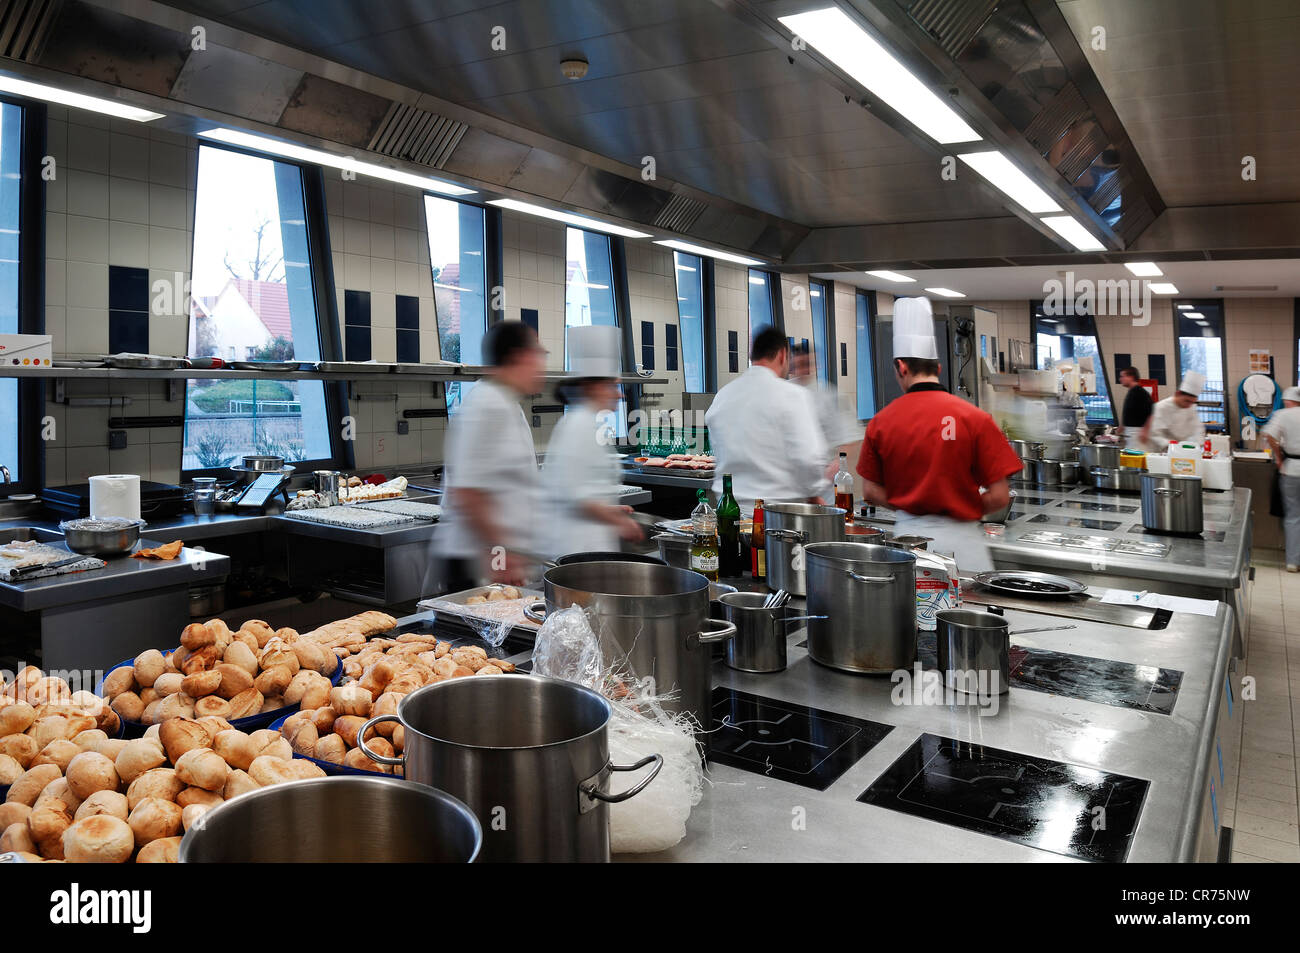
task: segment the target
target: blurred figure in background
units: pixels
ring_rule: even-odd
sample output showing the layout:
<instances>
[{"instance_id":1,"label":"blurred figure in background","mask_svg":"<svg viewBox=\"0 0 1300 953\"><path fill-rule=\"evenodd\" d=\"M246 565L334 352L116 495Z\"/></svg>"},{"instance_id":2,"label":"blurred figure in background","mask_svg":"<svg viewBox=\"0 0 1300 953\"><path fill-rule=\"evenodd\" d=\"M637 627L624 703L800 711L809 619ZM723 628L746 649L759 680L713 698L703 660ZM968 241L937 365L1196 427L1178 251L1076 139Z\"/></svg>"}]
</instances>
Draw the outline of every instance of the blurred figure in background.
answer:
<instances>
[{"instance_id":1,"label":"blurred figure in background","mask_svg":"<svg viewBox=\"0 0 1300 953\"><path fill-rule=\"evenodd\" d=\"M846 453L851 461L857 458L863 433L855 418L839 406L835 390L817 379L814 355L806 344L791 347L792 359L791 380L809 393L821 433L829 451L823 472L824 477L815 494L830 503L834 500L833 479L839 465L839 453Z\"/></svg>"},{"instance_id":2,"label":"blurred figure in background","mask_svg":"<svg viewBox=\"0 0 1300 953\"><path fill-rule=\"evenodd\" d=\"M644 538L639 525L630 517L631 507L618 504L621 469L615 450L617 439L608 414L617 408L621 395L619 377L621 370L619 329L611 326L578 326L567 329L571 377L560 390L566 409L549 442L541 479L546 499L546 554L555 557L575 552L618 552L620 539L635 541Z\"/></svg>"},{"instance_id":3,"label":"blurred figure in background","mask_svg":"<svg viewBox=\"0 0 1300 953\"><path fill-rule=\"evenodd\" d=\"M1120 417L1120 435L1132 440L1136 444L1138 436L1145 427L1152 414L1154 403L1149 391L1139 384L1140 374L1136 367L1130 366L1120 370L1118 380L1120 384L1128 390L1124 399Z\"/></svg>"},{"instance_id":4,"label":"blurred figure in background","mask_svg":"<svg viewBox=\"0 0 1300 953\"><path fill-rule=\"evenodd\" d=\"M1279 470L1280 487L1284 511L1283 521L1285 537L1286 568L1288 572L1300 572L1300 387L1285 388L1282 395L1283 409L1274 413L1263 428L1263 434L1274 454Z\"/></svg>"},{"instance_id":5,"label":"blurred figure in background","mask_svg":"<svg viewBox=\"0 0 1300 953\"><path fill-rule=\"evenodd\" d=\"M721 496L723 473L733 475L733 494L743 511L751 511L756 497L770 503L780 501L824 501L819 495L829 454L808 391L787 380L790 358L787 339L781 331L769 326L757 332L751 350L751 366L746 372L720 389L705 417L716 465L714 492Z\"/></svg>"},{"instance_id":6,"label":"blurred figure in background","mask_svg":"<svg viewBox=\"0 0 1300 953\"><path fill-rule=\"evenodd\" d=\"M1199 446L1205 440L1205 430L1197 406L1205 381L1204 375L1195 371L1187 371L1175 394L1156 403L1151 416L1142 430L1140 440L1142 447L1150 452L1163 453L1167 451L1171 442L1190 442Z\"/></svg>"},{"instance_id":7,"label":"blurred figure in background","mask_svg":"<svg viewBox=\"0 0 1300 953\"><path fill-rule=\"evenodd\" d=\"M535 527L542 495L532 431L519 402L524 396L542 392L546 353L532 328L518 320L493 323L483 340L483 353L491 368L486 376L474 385L458 413L449 422L445 455L443 512L433 543L440 583L437 592L457 591L481 585L484 579L517 584L524 581L531 568L529 560L515 549L530 551L537 547Z\"/></svg>"}]
</instances>

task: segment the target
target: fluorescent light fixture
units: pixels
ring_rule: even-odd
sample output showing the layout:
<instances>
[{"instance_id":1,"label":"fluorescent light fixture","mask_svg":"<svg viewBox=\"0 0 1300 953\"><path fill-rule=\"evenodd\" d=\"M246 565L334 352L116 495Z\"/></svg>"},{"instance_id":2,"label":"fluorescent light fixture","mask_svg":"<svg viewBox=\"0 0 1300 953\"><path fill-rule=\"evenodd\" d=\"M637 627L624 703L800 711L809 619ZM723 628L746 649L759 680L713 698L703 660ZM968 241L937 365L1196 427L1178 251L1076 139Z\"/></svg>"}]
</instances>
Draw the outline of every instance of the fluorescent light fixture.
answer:
<instances>
[{"instance_id":1,"label":"fluorescent light fixture","mask_svg":"<svg viewBox=\"0 0 1300 953\"><path fill-rule=\"evenodd\" d=\"M1186 311L1183 316L1189 318L1200 320L1204 318L1204 315L1201 313L1193 311Z\"/></svg>"},{"instance_id":2,"label":"fluorescent light fixture","mask_svg":"<svg viewBox=\"0 0 1300 953\"><path fill-rule=\"evenodd\" d=\"M1040 221L1072 245L1079 251L1102 251L1106 247L1075 219L1068 215L1042 218Z\"/></svg>"},{"instance_id":3,"label":"fluorescent light fixture","mask_svg":"<svg viewBox=\"0 0 1300 953\"><path fill-rule=\"evenodd\" d=\"M593 290L608 290L609 286L605 284L582 282L573 282L574 286L579 287L584 287Z\"/></svg>"},{"instance_id":4,"label":"fluorescent light fixture","mask_svg":"<svg viewBox=\"0 0 1300 953\"><path fill-rule=\"evenodd\" d=\"M764 286L767 284L764 278L758 277L751 275L749 278L749 282L751 285Z\"/></svg>"},{"instance_id":5,"label":"fluorescent light fixture","mask_svg":"<svg viewBox=\"0 0 1300 953\"><path fill-rule=\"evenodd\" d=\"M1188 304L1176 304L1177 309L1187 311L1191 310L1195 306Z\"/></svg>"},{"instance_id":6,"label":"fluorescent light fixture","mask_svg":"<svg viewBox=\"0 0 1300 953\"><path fill-rule=\"evenodd\" d=\"M1125 263L1125 267L1134 275L1138 277L1158 277L1163 275L1162 270L1153 262L1131 262Z\"/></svg>"},{"instance_id":7,"label":"fluorescent light fixture","mask_svg":"<svg viewBox=\"0 0 1300 953\"><path fill-rule=\"evenodd\" d=\"M838 7L830 7L777 18L787 27L922 131L940 143L973 142L982 137L952 109L878 42Z\"/></svg>"},{"instance_id":8,"label":"fluorescent light fixture","mask_svg":"<svg viewBox=\"0 0 1300 953\"><path fill-rule=\"evenodd\" d=\"M916 279L891 271L885 270L867 271L867 275L894 282L905 283L912 283Z\"/></svg>"},{"instance_id":9,"label":"fluorescent light fixture","mask_svg":"<svg viewBox=\"0 0 1300 953\"><path fill-rule=\"evenodd\" d=\"M818 298L822 295L820 289L814 288L810 290L811 297Z\"/></svg>"},{"instance_id":10,"label":"fluorescent light fixture","mask_svg":"<svg viewBox=\"0 0 1300 953\"><path fill-rule=\"evenodd\" d=\"M925 288L925 292L943 297L956 298L965 297L965 294L954 290L940 287Z\"/></svg>"},{"instance_id":11,"label":"fluorescent light fixture","mask_svg":"<svg viewBox=\"0 0 1300 953\"><path fill-rule=\"evenodd\" d=\"M1062 211L1061 206L1044 190L999 151L965 153L958 156L990 183L1027 211L1037 214Z\"/></svg>"},{"instance_id":12,"label":"fluorescent light fixture","mask_svg":"<svg viewBox=\"0 0 1300 953\"><path fill-rule=\"evenodd\" d=\"M444 181L335 154L272 138L224 128L215 128L198 133L201 137L248 149L381 179L427 191L452 196L471 195L474 191Z\"/></svg>"},{"instance_id":13,"label":"fluorescent light fixture","mask_svg":"<svg viewBox=\"0 0 1300 953\"><path fill-rule=\"evenodd\" d=\"M1148 284L1149 289L1153 294L1162 295L1176 295L1180 292L1174 284L1166 282L1153 282Z\"/></svg>"},{"instance_id":14,"label":"fluorescent light fixture","mask_svg":"<svg viewBox=\"0 0 1300 953\"><path fill-rule=\"evenodd\" d=\"M162 118L164 114L151 111L114 100L85 95L42 84L35 83L8 76L0 76L0 91L95 112L138 122L146 122Z\"/></svg>"},{"instance_id":15,"label":"fluorescent light fixture","mask_svg":"<svg viewBox=\"0 0 1300 953\"><path fill-rule=\"evenodd\" d=\"M764 264L761 261L730 253L711 249L677 240L655 240L655 244L675 249L675 250L749 266L758 266Z\"/></svg>"},{"instance_id":16,"label":"fluorescent light fixture","mask_svg":"<svg viewBox=\"0 0 1300 953\"><path fill-rule=\"evenodd\" d=\"M573 213L509 199L497 199L487 203L501 208L562 222L575 227L634 239L649 238L648 234Z\"/></svg>"},{"instance_id":17,"label":"fluorescent light fixture","mask_svg":"<svg viewBox=\"0 0 1300 953\"><path fill-rule=\"evenodd\" d=\"M677 264L676 269L680 271L693 272L697 270L695 267L683 264Z\"/></svg>"}]
</instances>

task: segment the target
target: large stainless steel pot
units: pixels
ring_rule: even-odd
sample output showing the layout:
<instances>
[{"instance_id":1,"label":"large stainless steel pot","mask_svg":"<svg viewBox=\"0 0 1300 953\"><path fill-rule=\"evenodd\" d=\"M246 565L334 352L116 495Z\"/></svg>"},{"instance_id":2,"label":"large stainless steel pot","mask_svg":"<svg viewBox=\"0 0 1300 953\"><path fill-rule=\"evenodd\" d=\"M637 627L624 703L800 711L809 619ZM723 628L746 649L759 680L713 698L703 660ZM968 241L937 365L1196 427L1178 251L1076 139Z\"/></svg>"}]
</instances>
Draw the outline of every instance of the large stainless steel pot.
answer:
<instances>
[{"instance_id":1,"label":"large stainless steel pot","mask_svg":"<svg viewBox=\"0 0 1300 953\"><path fill-rule=\"evenodd\" d=\"M178 850L181 863L359 863L466 863L476 859L483 841L480 822L464 802L433 787L390 778L353 776L305 780L273 785L241 795L209 811L185 835Z\"/></svg>"},{"instance_id":2,"label":"large stainless steel pot","mask_svg":"<svg viewBox=\"0 0 1300 953\"><path fill-rule=\"evenodd\" d=\"M660 556L667 565L677 568L689 570L690 564L690 552L692 540L688 537L670 533L660 533L651 538L657 544Z\"/></svg>"},{"instance_id":3,"label":"large stainless steel pot","mask_svg":"<svg viewBox=\"0 0 1300 953\"><path fill-rule=\"evenodd\" d=\"M915 556L912 552L890 546L846 542L813 544L805 547L809 589L807 603L810 616L826 615L825 619L808 620L808 653L816 662L845 671L872 674L884 674L912 666L917 654Z\"/></svg>"},{"instance_id":4,"label":"large stainless steel pot","mask_svg":"<svg viewBox=\"0 0 1300 953\"><path fill-rule=\"evenodd\" d=\"M807 592L804 551L807 545L824 542L843 541L846 537L845 510L837 507L803 503L773 503L765 505L764 510L767 550L768 584L773 589L783 589L795 595L804 596Z\"/></svg>"},{"instance_id":5,"label":"large stainless steel pot","mask_svg":"<svg viewBox=\"0 0 1300 953\"><path fill-rule=\"evenodd\" d=\"M663 565L667 565L665 560L652 555L618 551L592 551L571 553L555 557L554 565L566 565L574 563L607 561L616 562L633 562Z\"/></svg>"},{"instance_id":6,"label":"large stainless steel pot","mask_svg":"<svg viewBox=\"0 0 1300 953\"><path fill-rule=\"evenodd\" d=\"M1044 445L1040 443L1023 440L1011 440L1010 443L1014 451L1027 466L1029 461L1041 459L1043 454Z\"/></svg>"},{"instance_id":7,"label":"large stainless steel pot","mask_svg":"<svg viewBox=\"0 0 1300 953\"><path fill-rule=\"evenodd\" d=\"M1009 626L1000 609L995 607L987 611L967 609L946 609L936 612L937 662L947 687L966 693L982 695L1003 694L1009 690L1010 674L1009 653L1010 647Z\"/></svg>"},{"instance_id":8,"label":"large stainless steel pot","mask_svg":"<svg viewBox=\"0 0 1300 953\"><path fill-rule=\"evenodd\" d=\"M607 664L624 664L639 678L653 677L660 695L673 691L675 697L663 703L667 710L692 714L702 730L696 738L707 747L711 722L711 644L733 637L737 628L731 623L709 619L711 588L709 580L699 573L661 565L615 562L576 563L548 569L543 576L546 613L577 605L583 607L598 638ZM542 619L535 604L525 611L535 621Z\"/></svg>"},{"instance_id":9,"label":"large stainless steel pot","mask_svg":"<svg viewBox=\"0 0 1300 953\"><path fill-rule=\"evenodd\" d=\"M1099 467L1107 469L1117 469L1121 466L1120 459L1120 448L1113 445L1088 444L1079 447L1079 461L1084 471L1089 471L1094 467Z\"/></svg>"},{"instance_id":10,"label":"large stainless steel pot","mask_svg":"<svg viewBox=\"0 0 1300 953\"><path fill-rule=\"evenodd\" d=\"M1203 529L1202 484L1200 476L1161 474L1142 472L1140 476L1141 482L1141 509L1144 528L1160 532L1191 535L1200 534Z\"/></svg>"},{"instance_id":11,"label":"large stainless steel pot","mask_svg":"<svg viewBox=\"0 0 1300 953\"><path fill-rule=\"evenodd\" d=\"M1141 488L1142 471L1124 467L1110 469L1099 467L1093 467L1090 471L1092 485L1096 488L1110 490L1128 492L1139 492Z\"/></svg>"},{"instance_id":12,"label":"large stainless steel pot","mask_svg":"<svg viewBox=\"0 0 1300 953\"><path fill-rule=\"evenodd\" d=\"M1079 482L1080 464L1075 461L1059 461L1058 464L1060 472L1060 483L1063 485L1075 485Z\"/></svg>"},{"instance_id":13,"label":"large stainless steel pot","mask_svg":"<svg viewBox=\"0 0 1300 953\"><path fill-rule=\"evenodd\" d=\"M517 674L451 679L420 688L401 699L396 714L373 717L358 732L358 745L373 761L402 766L404 778L448 792L464 801L483 822L482 860L499 862L606 862L610 859L609 804L628 800L647 786L662 768L662 757L654 754L632 765L612 765L609 760L607 726L613 710L605 697L583 686L562 680ZM370 728L385 721L396 721L404 727L404 754L401 759L377 755L363 742ZM619 794L609 794L610 772L638 770L654 763L653 769L633 787Z\"/></svg>"}]
</instances>

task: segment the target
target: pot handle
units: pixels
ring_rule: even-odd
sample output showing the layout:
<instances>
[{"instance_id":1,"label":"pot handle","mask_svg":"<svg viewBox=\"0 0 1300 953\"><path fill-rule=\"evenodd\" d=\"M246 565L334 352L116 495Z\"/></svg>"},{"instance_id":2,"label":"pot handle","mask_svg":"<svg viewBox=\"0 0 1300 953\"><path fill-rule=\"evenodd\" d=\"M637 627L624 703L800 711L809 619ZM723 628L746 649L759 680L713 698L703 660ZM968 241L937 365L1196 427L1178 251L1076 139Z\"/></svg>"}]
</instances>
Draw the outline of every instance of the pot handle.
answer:
<instances>
[{"instance_id":1,"label":"pot handle","mask_svg":"<svg viewBox=\"0 0 1300 953\"><path fill-rule=\"evenodd\" d=\"M1104 467L1100 466L1094 466L1090 468L1090 472L1094 475L1100 475L1106 473L1108 469Z\"/></svg>"},{"instance_id":2,"label":"pot handle","mask_svg":"<svg viewBox=\"0 0 1300 953\"><path fill-rule=\"evenodd\" d=\"M400 723L400 719L397 715L389 714L374 717L365 722L357 733L357 743L359 748L372 760L381 764L397 766L404 766L404 758L394 758L378 754L367 748L364 739L367 732L374 726L382 722L394 721Z\"/></svg>"},{"instance_id":3,"label":"pot handle","mask_svg":"<svg viewBox=\"0 0 1300 953\"><path fill-rule=\"evenodd\" d=\"M608 764L608 771L626 772L638 770L654 762L654 767L649 774L631 788L621 793L612 795L601 791L599 787L601 774L579 784L579 789L586 797L587 801L599 800L608 803L619 803L627 800L639 793L658 775L663 765L663 757L659 754L652 754L631 765ZM585 813L596 805L592 804L581 812Z\"/></svg>"},{"instance_id":4,"label":"pot handle","mask_svg":"<svg viewBox=\"0 0 1300 953\"><path fill-rule=\"evenodd\" d=\"M525 617L531 621L541 624L545 622L546 613L545 602L540 600L535 602L530 603L523 607L523 613Z\"/></svg>"},{"instance_id":5,"label":"pot handle","mask_svg":"<svg viewBox=\"0 0 1300 953\"><path fill-rule=\"evenodd\" d=\"M1183 490L1174 488L1160 487L1154 488L1154 493L1163 496L1180 496L1183 494Z\"/></svg>"},{"instance_id":6,"label":"pot handle","mask_svg":"<svg viewBox=\"0 0 1300 953\"><path fill-rule=\"evenodd\" d=\"M700 643L707 644L724 641L735 636L737 632L737 628L733 623L721 620L711 619L705 619L706 623L720 626L721 628L709 630L703 630L695 634Z\"/></svg>"},{"instance_id":7,"label":"pot handle","mask_svg":"<svg viewBox=\"0 0 1300 953\"><path fill-rule=\"evenodd\" d=\"M869 576L860 574L849 569L844 570L845 575L857 582L872 584L881 584L893 582L894 576Z\"/></svg>"},{"instance_id":8,"label":"pot handle","mask_svg":"<svg viewBox=\"0 0 1300 953\"><path fill-rule=\"evenodd\" d=\"M790 540L801 543L807 541L807 534L800 531L795 530L772 528L766 528L765 533L766 537L771 537Z\"/></svg>"}]
</instances>

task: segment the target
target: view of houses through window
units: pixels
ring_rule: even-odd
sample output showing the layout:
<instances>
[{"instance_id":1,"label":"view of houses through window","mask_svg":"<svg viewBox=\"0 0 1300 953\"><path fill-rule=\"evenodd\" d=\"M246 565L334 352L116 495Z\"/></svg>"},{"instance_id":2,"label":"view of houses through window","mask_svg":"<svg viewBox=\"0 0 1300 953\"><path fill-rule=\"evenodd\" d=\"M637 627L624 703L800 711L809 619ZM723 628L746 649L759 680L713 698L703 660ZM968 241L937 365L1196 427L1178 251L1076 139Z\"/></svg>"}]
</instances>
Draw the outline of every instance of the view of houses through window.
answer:
<instances>
[{"instance_id":1,"label":"view of houses through window","mask_svg":"<svg viewBox=\"0 0 1300 953\"><path fill-rule=\"evenodd\" d=\"M482 342L488 323L487 313L484 209L478 206L426 194L425 209L441 360L473 365L483 365ZM445 385L448 413L456 413L473 382L450 382Z\"/></svg>"},{"instance_id":2,"label":"view of houses through window","mask_svg":"<svg viewBox=\"0 0 1300 953\"><path fill-rule=\"evenodd\" d=\"M593 325L619 326L616 302L610 238L606 235L568 226L566 236L565 324L566 329L565 368L570 368L566 328ZM607 423L620 437L627 434L627 402L622 399Z\"/></svg>"}]
</instances>

